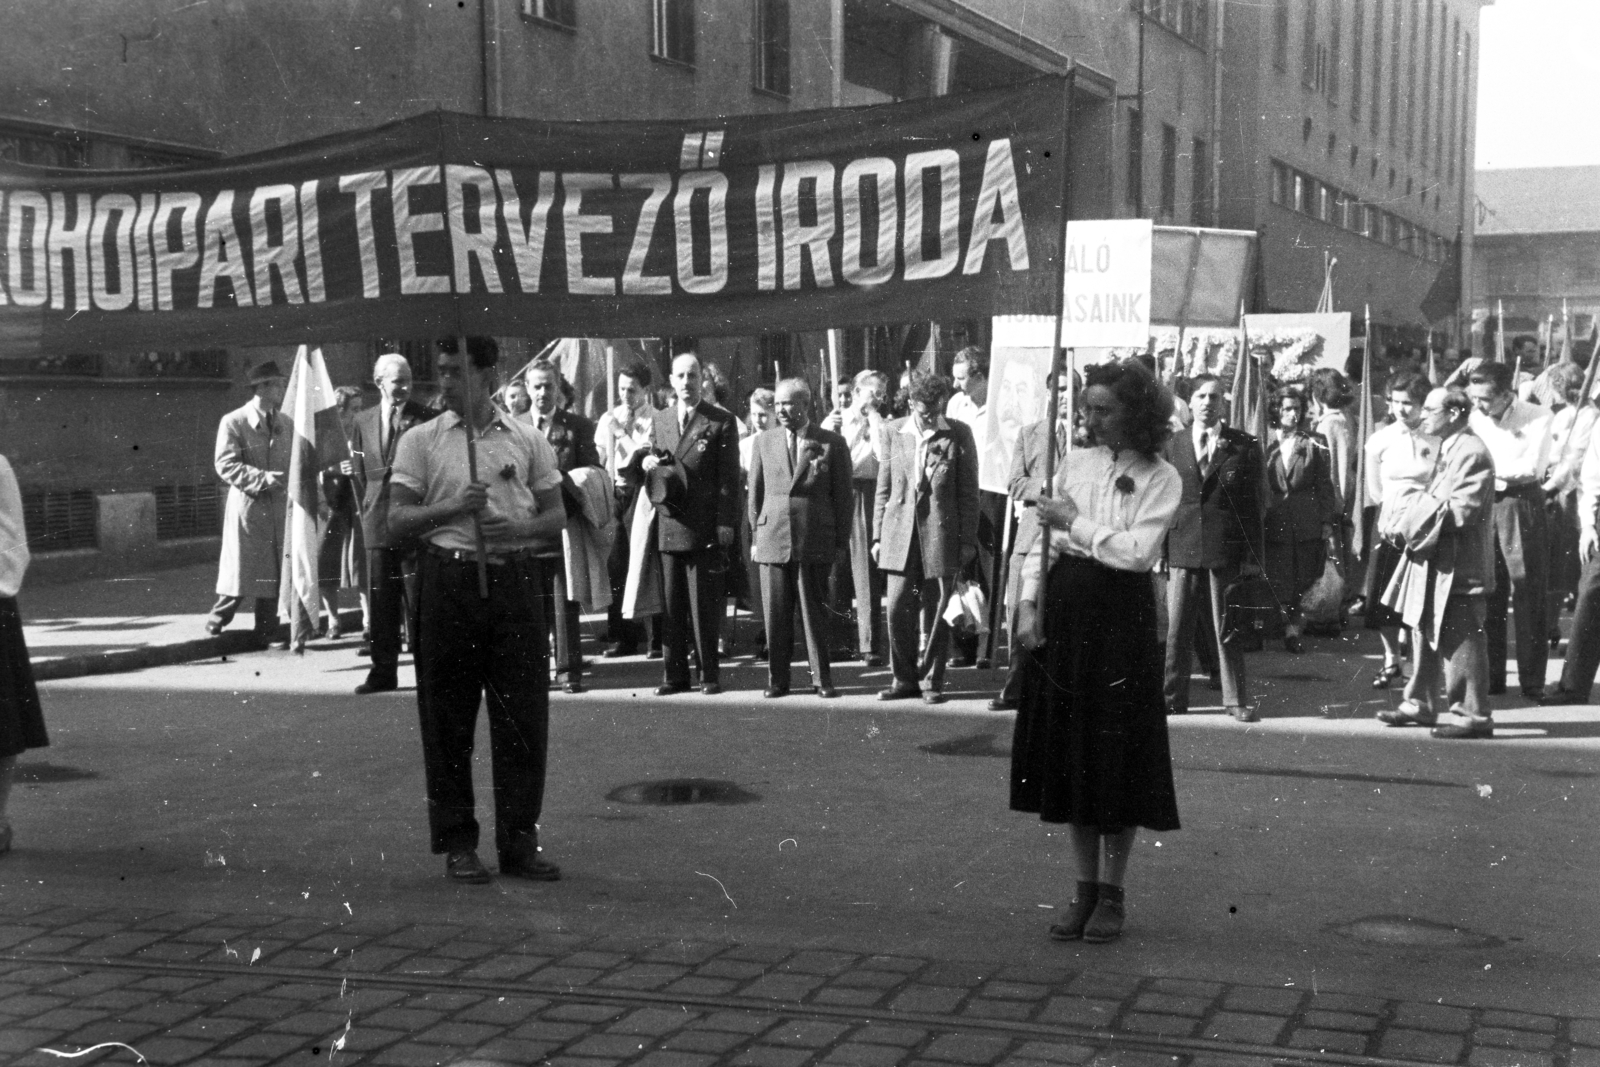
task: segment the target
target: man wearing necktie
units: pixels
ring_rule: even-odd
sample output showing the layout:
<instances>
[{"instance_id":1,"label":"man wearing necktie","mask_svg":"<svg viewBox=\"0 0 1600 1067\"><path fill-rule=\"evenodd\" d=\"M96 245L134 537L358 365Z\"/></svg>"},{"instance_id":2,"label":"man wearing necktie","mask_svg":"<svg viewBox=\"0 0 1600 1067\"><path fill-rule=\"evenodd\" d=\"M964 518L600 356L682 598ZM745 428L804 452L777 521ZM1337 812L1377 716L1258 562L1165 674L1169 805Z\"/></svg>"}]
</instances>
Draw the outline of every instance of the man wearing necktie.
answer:
<instances>
[{"instance_id":1,"label":"man wearing necktie","mask_svg":"<svg viewBox=\"0 0 1600 1067\"><path fill-rule=\"evenodd\" d=\"M219 425L215 451L215 467L219 476L229 485L215 603L206 623L206 632L217 636L232 620L245 595L255 597L255 633L260 640L280 649L288 644L277 640L277 606L286 500L284 489L293 437L291 420L279 410L284 398L287 381L274 360L254 366L248 376L254 395L245 405L225 415Z\"/></svg>"},{"instance_id":2,"label":"man wearing necktie","mask_svg":"<svg viewBox=\"0 0 1600 1067\"><path fill-rule=\"evenodd\" d=\"M815 693L825 699L837 696L831 681L830 656L832 637L825 590L832 563L849 545L852 491L850 455L842 435L810 424L811 391L802 379L785 379L776 386L776 413L780 425L758 435L753 446L749 479L748 512L753 531L753 557L760 567L760 581L769 651L769 683L764 696L775 699L789 693L795 603L800 606Z\"/></svg>"},{"instance_id":3,"label":"man wearing necktie","mask_svg":"<svg viewBox=\"0 0 1600 1067\"><path fill-rule=\"evenodd\" d=\"M1250 723L1258 717L1249 702L1242 651L1235 645L1222 643L1224 591L1236 578L1262 573L1262 452L1254 436L1222 424L1224 397L1221 383L1213 374L1196 375L1189 403L1195 416L1190 433L1175 433L1164 447L1164 457L1179 471L1184 491L1166 542L1168 625L1165 670L1165 696L1169 715L1187 712L1190 667L1202 605L1207 605L1209 625L1201 627L1201 637L1217 666L1225 709L1237 720Z\"/></svg>"},{"instance_id":4,"label":"man wearing necktie","mask_svg":"<svg viewBox=\"0 0 1600 1067\"><path fill-rule=\"evenodd\" d=\"M721 692L718 651L721 622L726 609L724 583L728 548L735 542L739 477L737 422L729 412L702 399L702 367L697 355L689 351L674 358L670 380L675 396L674 402L654 415L653 447L636 455L635 473L671 486L674 492L662 499L655 522L662 567L664 682L655 692L663 697L690 689L689 646L692 639L698 653L703 692L710 696ZM676 469L655 474L662 466Z\"/></svg>"},{"instance_id":5,"label":"man wearing necktie","mask_svg":"<svg viewBox=\"0 0 1600 1067\"><path fill-rule=\"evenodd\" d=\"M1037 541L1039 526L1035 508L1043 490L1046 452L1053 442L1056 451L1055 470L1061 471L1073 427L1071 379L1063 377L1058 392L1058 419L1055 432L1050 434L1047 421L1041 420L1025 427L1017 437L1008 483L1011 506L1018 516L1009 565L1005 607L1010 646L1007 679L1000 694L989 702L990 710L1015 710L1020 702L1023 674L1034 655L1017 640L1016 611L1020 603L1024 566Z\"/></svg>"},{"instance_id":6,"label":"man wearing necktie","mask_svg":"<svg viewBox=\"0 0 1600 1067\"><path fill-rule=\"evenodd\" d=\"M361 507L363 533L368 555L369 619L368 647L373 662L367 678L355 690L361 694L395 690L398 685L397 669L401 645L401 619L404 610L413 643L419 630L415 567L415 543L391 537L388 526L391 471L399 440L411 427L432 419L436 413L411 399L413 376L407 359L396 352L379 356L374 367L374 381L379 393L379 403L358 413L351 430L352 478Z\"/></svg>"}]
</instances>

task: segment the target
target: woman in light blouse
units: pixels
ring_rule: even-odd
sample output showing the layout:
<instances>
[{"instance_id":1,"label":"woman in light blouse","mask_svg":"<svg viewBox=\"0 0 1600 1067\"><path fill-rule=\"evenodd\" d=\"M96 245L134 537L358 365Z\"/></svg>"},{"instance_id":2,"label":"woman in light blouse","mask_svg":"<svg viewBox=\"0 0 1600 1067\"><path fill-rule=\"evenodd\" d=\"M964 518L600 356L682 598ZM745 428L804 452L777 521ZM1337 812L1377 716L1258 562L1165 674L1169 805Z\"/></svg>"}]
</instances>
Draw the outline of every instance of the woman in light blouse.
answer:
<instances>
[{"instance_id":1,"label":"woman in light blouse","mask_svg":"<svg viewBox=\"0 0 1600 1067\"><path fill-rule=\"evenodd\" d=\"M1402 518L1413 495L1426 491L1440 449L1438 440L1420 432L1421 407L1430 389L1426 377L1410 371L1397 374L1388 384L1388 407L1395 420L1374 432L1365 444L1368 499L1378 503L1364 586L1364 629L1377 630L1383 647L1384 664L1372 682L1373 688L1384 689L1402 676L1399 631L1403 622L1395 612L1381 603L1382 595L1402 556L1399 548L1383 532Z\"/></svg>"},{"instance_id":2,"label":"woman in light blouse","mask_svg":"<svg viewBox=\"0 0 1600 1067\"><path fill-rule=\"evenodd\" d=\"M1041 665L1024 685L1015 731L1011 772L1011 808L1039 814L1043 822L1069 824L1077 877L1075 899L1050 928L1053 939L1104 942L1119 936L1123 920L1123 878L1137 827L1168 831L1179 827L1162 692L1162 663L1151 574L1181 498L1181 476L1157 452L1170 431L1171 400L1143 367L1129 361L1089 368L1080 413L1090 443L1068 453L1056 478L1054 496L1037 504L1040 525L1049 529L1051 564L1047 578L1041 574L1042 542L1028 561L1018 616L1018 635L1024 646L1037 651Z\"/></svg>"},{"instance_id":3,"label":"woman in light blouse","mask_svg":"<svg viewBox=\"0 0 1600 1067\"><path fill-rule=\"evenodd\" d=\"M16 599L31 557L27 544L22 502L18 485L8 461L0 455L0 856L11 850L12 828L7 816L7 804L18 755L24 750L49 745Z\"/></svg>"}]
</instances>

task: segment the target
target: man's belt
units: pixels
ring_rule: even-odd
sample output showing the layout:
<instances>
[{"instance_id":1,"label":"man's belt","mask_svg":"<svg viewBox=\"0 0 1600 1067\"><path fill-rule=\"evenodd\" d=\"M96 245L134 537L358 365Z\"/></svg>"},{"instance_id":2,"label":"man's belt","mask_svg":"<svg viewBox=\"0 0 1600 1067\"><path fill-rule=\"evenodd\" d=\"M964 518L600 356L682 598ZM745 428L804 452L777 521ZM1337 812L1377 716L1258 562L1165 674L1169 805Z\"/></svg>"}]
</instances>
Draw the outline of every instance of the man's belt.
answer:
<instances>
[{"instance_id":1,"label":"man's belt","mask_svg":"<svg viewBox=\"0 0 1600 1067\"><path fill-rule=\"evenodd\" d=\"M1543 501L1544 495L1542 486L1536 482L1526 482L1507 486L1505 490L1496 490L1494 500L1498 501L1510 497L1526 497Z\"/></svg>"},{"instance_id":2,"label":"man's belt","mask_svg":"<svg viewBox=\"0 0 1600 1067\"><path fill-rule=\"evenodd\" d=\"M428 554L449 562L476 565L477 557L475 550L446 549L428 542L423 547ZM531 561L537 557L532 549L523 548L509 551L498 551L487 554L486 562L487 566L502 566L513 563Z\"/></svg>"}]
</instances>

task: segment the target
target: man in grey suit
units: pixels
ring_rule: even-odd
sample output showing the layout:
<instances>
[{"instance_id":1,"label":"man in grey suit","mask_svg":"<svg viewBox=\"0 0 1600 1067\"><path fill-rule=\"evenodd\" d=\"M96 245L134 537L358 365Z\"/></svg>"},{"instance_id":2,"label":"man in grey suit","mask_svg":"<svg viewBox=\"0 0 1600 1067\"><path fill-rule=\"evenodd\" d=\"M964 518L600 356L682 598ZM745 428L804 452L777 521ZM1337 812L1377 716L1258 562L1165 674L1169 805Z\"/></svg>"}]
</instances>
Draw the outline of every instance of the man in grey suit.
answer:
<instances>
[{"instance_id":1,"label":"man in grey suit","mask_svg":"<svg viewBox=\"0 0 1600 1067\"><path fill-rule=\"evenodd\" d=\"M1260 575L1262 555L1262 452L1254 436L1222 424L1223 397L1220 380L1209 374L1197 376L1189 403L1196 418L1189 432L1173 433L1164 449L1164 457L1180 472L1183 489L1181 501L1166 542L1169 620L1165 664L1165 698L1169 715L1187 712L1190 668L1196 621L1202 605L1208 605L1211 623L1207 636L1214 644L1225 708L1237 720L1250 723L1258 718L1248 699L1242 650L1222 642L1224 591L1238 577Z\"/></svg>"},{"instance_id":2,"label":"man in grey suit","mask_svg":"<svg viewBox=\"0 0 1600 1067\"><path fill-rule=\"evenodd\" d=\"M1044 487L1046 451L1053 436L1056 453L1056 470L1060 471L1073 428L1072 396L1069 379L1062 377L1063 386L1058 389L1058 416L1055 434L1050 434L1047 422L1043 420L1029 425L1018 435L1008 479L1010 506L1020 509L1009 562L1005 607L1010 646L1007 679L1000 694L988 703L991 710L1012 710L1018 707L1021 695L1023 671L1034 655L1017 640L1016 611L1020 603L1024 566L1037 541L1039 526L1035 507Z\"/></svg>"},{"instance_id":3,"label":"man in grey suit","mask_svg":"<svg viewBox=\"0 0 1600 1067\"><path fill-rule=\"evenodd\" d=\"M372 663L367 679L355 689L359 695L396 690L402 615L405 611L414 641L418 630L416 584L412 561L414 545L391 538L388 527L391 470L400 437L413 426L433 418L434 412L411 399L412 371L406 358L396 353L381 354L374 366L374 380L380 395L379 403L357 414L351 433L351 476L361 507L364 540L368 554L370 632L367 637Z\"/></svg>"},{"instance_id":4,"label":"man in grey suit","mask_svg":"<svg viewBox=\"0 0 1600 1067\"><path fill-rule=\"evenodd\" d=\"M1448 739L1488 738L1493 736L1492 710L1488 700L1491 672L1487 626L1488 601L1497 581L1495 557L1495 468L1489 448L1468 426L1473 403L1459 388L1432 390L1422 408L1422 432L1440 439L1440 451L1427 492L1406 510L1407 552L1390 590L1411 590L1384 601L1412 625L1416 650L1415 668L1400 707L1378 713L1377 718L1390 726L1434 725L1438 718L1433 705L1442 675L1451 718L1434 726L1433 736ZM1413 543L1429 541L1425 528L1434 529L1432 545ZM1412 571L1417 581L1404 581Z\"/></svg>"},{"instance_id":5,"label":"man in grey suit","mask_svg":"<svg viewBox=\"0 0 1600 1067\"><path fill-rule=\"evenodd\" d=\"M835 697L829 662L831 637L825 591L831 565L849 544L852 497L850 454L842 436L809 423L811 392L804 380L791 378L777 383L776 414L779 425L759 434L753 444L749 477L748 511L753 533L753 558L760 566L760 582L769 652L769 683L764 696L775 699L789 693L795 600L799 601L815 693L824 698Z\"/></svg>"},{"instance_id":6,"label":"man in grey suit","mask_svg":"<svg viewBox=\"0 0 1600 1067\"><path fill-rule=\"evenodd\" d=\"M948 420L941 414L950 388L942 378L919 373L913 377L910 393L911 415L886 426L880 451L882 456L875 500L873 557L887 576L887 607L893 685L878 694L885 701L921 695L928 704L940 704L951 634L943 615L961 569L975 560L978 549L978 456L972 433L963 423ZM919 637L925 644L918 658Z\"/></svg>"}]
</instances>

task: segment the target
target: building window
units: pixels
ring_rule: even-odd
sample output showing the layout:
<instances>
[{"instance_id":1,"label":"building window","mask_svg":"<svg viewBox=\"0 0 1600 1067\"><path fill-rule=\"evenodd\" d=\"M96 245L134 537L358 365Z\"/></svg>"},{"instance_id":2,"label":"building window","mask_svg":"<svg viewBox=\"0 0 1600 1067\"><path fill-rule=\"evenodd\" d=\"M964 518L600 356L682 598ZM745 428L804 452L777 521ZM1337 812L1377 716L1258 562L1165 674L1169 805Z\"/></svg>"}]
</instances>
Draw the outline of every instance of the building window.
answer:
<instances>
[{"instance_id":1,"label":"building window","mask_svg":"<svg viewBox=\"0 0 1600 1067\"><path fill-rule=\"evenodd\" d=\"M1442 172L1445 168L1446 134L1449 112L1447 101L1449 84L1448 51L1449 40L1446 13L1441 5L1439 27L1437 72L1435 78L1434 111L1434 148L1435 170Z\"/></svg>"},{"instance_id":2,"label":"building window","mask_svg":"<svg viewBox=\"0 0 1600 1067\"><path fill-rule=\"evenodd\" d=\"M652 57L691 66L695 63L695 41L694 10L692 0L652 0Z\"/></svg>"},{"instance_id":3,"label":"building window","mask_svg":"<svg viewBox=\"0 0 1600 1067\"><path fill-rule=\"evenodd\" d=\"M87 141L68 131L61 131L55 134L33 134L0 130L0 161L14 162L30 165L69 168L82 168L89 166L89 146Z\"/></svg>"},{"instance_id":4,"label":"building window","mask_svg":"<svg viewBox=\"0 0 1600 1067\"><path fill-rule=\"evenodd\" d=\"M1127 170L1126 199L1135 212L1136 216L1143 215L1142 183L1143 161L1143 131L1142 114L1139 110L1129 108L1128 119Z\"/></svg>"},{"instance_id":5,"label":"building window","mask_svg":"<svg viewBox=\"0 0 1600 1067\"><path fill-rule=\"evenodd\" d=\"M1129 8L1144 17L1152 19L1181 37L1202 48L1207 47L1207 32L1209 23L1208 8L1209 0L1130 0Z\"/></svg>"},{"instance_id":6,"label":"building window","mask_svg":"<svg viewBox=\"0 0 1600 1067\"><path fill-rule=\"evenodd\" d=\"M1286 72L1288 68L1288 51L1290 24L1289 0L1273 0L1273 29L1274 37L1273 48L1274 66L1281 72Z\"/></svg>"},{"instance_id":7,"label":"building window","mask_svg":"<svg viewBox=\"0 0 1600 1067\"><path fill-rule=\"evenodd\" d=\"M1309 213L1311 206L1311 183L1307 177L1299 172L1294 172L1292 182L1292 206L1295 211L1302 213Z\"/></svg>"},{"instance_id":8,"label":"building window","mask_svg":"<svg viewBox=\"0 0 1600 1067\"><path fill-rule=\"evenodd\" d=\"M1434 7L1432 0L1428 0L1425 9L1425 22L1422 41L1423 58L1421 71L1420 132L1418 147L1421 167L1429 166L1429 147L1432 129L1431 122L1433 97L1432 93L1434 52L1433 47L1433 29Z\"/></svg>"},{"instance_id":9,"label":"building window","mask_svg":"<svg viewBox=\"0 0 1600 1067\"><path fill-rule=\"evenodd\" d=\"M1460 58L1461 69L1459 91L1461 104L1455 126L1463 154L1467 143L1466 125L1472 108L1471 103L1472 98L1467 89L1472 77L1472 39L1469 31L1463 34ZM1455 170L1457 153L1453 152L1450 165L1452 183L1456 180Z\"/></svg>"},{"instance_id":10,"label":"building window","mask_svg":"<svg viewBox=\"0 0 1600 1067\"><path fill-rule=\"evenodd\" d=\"M790 93L790 0L754 0L755 24L753 38L755 45L755 87L759 90L787 97Z\"/></svg>"},{"instance_id":11,"label":"building window","mask_svg":"<svg viewBox=\"0 0 1600 1067\"><path fill-rule=\"evenodd\" d=\"M30 548L35 552L97 548L97 497L88 489L66 490L31 489L24 486L21 490L25 532Z\"/></svg>"},{"instance_id":12,"label":"building window","mask_svg":"<svg viewBox=\"0 0 1600 1067\"><path fill-rule=\"evenodd\" d=\"M1388 119L1388 136L1390 147L1398 145L1402 26L1402 14L1403 6L1400 0L1395 0L1391 24L1390 45L1390 77Z\"/></svg>"},{"instance_id":13,"label":"building window","mask_svg":"<svg viewBox=\"0 0 1600 1067\"><path fill-rule=\"evenodd\" d=\"M1320 52L1317 33L1318 5L1317 0L1305 0L1305 9L1303 39L1303 83L1306 88L1317 89L1319 82L1319 60Z\"/></svg>"},{"instance_id":14,"label":"building window","mask_svg":"<svg viewBox=\"0 0 1600 1067\"><path fill-rule=\"evenodd\" d=\"M1337 102L1339 91L1339 73L1341 54L1342 20L1342 4L1335 0L1330 9L1330 37L1327 54L1328 58L1326 65L1326 95L1330 102Z\"/></svg>"},{"instance_id":15,"label":"building window","mask_svg":"<svg viewBox=\"0 0 1600 1067\"><path fill-rule=\"evenodd\" d=\"M1359 123L1361 116L1363 59L1366 0L1354 0L1350 57L1350 78L1351 118L1353 122Z\"/></svg>"},{"instance_id":16,"label":"building window","mask_svg":"<svg viewBox=\"0 0 1600 1067\"><path fill-rule=\"evenodd\" d=\"M214 481L197 484L154 486L157 526L156 534L158 541L194 537L211 537L219 535L222 531L226 486Z\"/></svg>"},{"instance_id":17,"label":"building window","mask_svg":"<svg viewBox=\"0 0 1600 1067\"><path fill-rule=\"evenodd\" d=\"M1192 145L1191 214L1189 224L1199 226L1212 224L1210 183L1211 177L1211 164L1207 142L1199 138L1194 138Z\"/></svg>"},{"instance_id":18,"label":"building window","mask_svg":"<svg viewBox=\"0 0 1600 1067\"><path fill-rule=\"evenodd\" d=\"M1418 46L1419 20L1414 12L1410 21L1408 50L1406 106L1405 123L1405 151L1409 157L1415 150L1416 121L1417 115L1418 61Z\"/></svg>"},{"instance_id":19,"label":"building window","mask_svg":"<svg viewBox=\"0 0 1600 1067\"><path fill-rule=\"evenodd\" d=\"M1271 203L1282 206L1290 206L1290 169L1282 163L1273 160L1272 166L1270 194Z\"/></svg>"},{"instance_id":20,"label":"building window","mask_svg":"<svg viewBox=\"0 0 1600 1067\"><path fill-rule=\"evenodd\" d=\"M577 0L522 0L521 7L523 16L531 20L569 30L573 30L577 28L576 9Z\"/></svg>"},{"instance_id":21,"label":"building window","mask_svg":"<svg viewBox=\"0 0 1600 1067\"><path fill-rule=\"evenodd\" d=\"M1384 8L1385 0L1374 0L1373 25L1373 44L1371 54L1371 94L1370 123L1371 131L1375 139L1379 133L1381 114L1382 84L1382 70L1384 35Z\"/></svg>"},{"instance_id":22,"label":"building window","mask_svg":"<svg viewBox=\"0 0 1600 1067\"><path fill-rule=\"evenodd\" d=\"M1177 156L1177 130L1169 124L1163 124L1162 139L1160 210L1163 220L1170 222L1176 217Z\"/></svg>"},{"instance_id":23,"label":"building window","mask_svg":"<svg viewBox=\"0 0 1600 1067\"><path fill-rule=\"evenodd\" d=\"M1323 222L1334 222L1334 190L1319 181L1316 185L1316 217Z\"/></svg>"}]
</instances>

